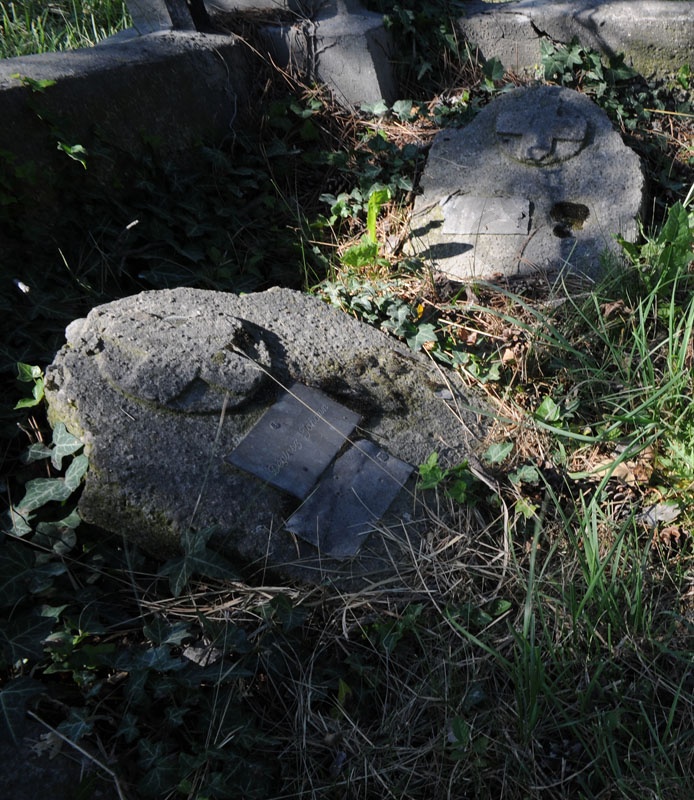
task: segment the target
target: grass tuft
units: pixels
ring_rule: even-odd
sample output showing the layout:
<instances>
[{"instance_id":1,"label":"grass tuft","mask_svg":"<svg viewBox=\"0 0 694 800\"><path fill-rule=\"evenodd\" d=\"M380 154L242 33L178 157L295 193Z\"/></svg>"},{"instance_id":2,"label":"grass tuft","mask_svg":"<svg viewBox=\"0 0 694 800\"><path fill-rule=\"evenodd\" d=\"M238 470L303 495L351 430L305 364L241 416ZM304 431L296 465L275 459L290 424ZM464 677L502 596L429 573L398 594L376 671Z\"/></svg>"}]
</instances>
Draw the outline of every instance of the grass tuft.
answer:
<instances>
[{"instance_id":1,"label":"grass tuft","mask_svg":"<svg viewBox=\"0 0 694 800\"><path fill-rule=\"evenodd\" d=\"M49 2L42 0L0 0L0 58L5 58L90 47L111 35L130 26L131 21L125 0L53 0Z\"/></svg>"}]
</instances>

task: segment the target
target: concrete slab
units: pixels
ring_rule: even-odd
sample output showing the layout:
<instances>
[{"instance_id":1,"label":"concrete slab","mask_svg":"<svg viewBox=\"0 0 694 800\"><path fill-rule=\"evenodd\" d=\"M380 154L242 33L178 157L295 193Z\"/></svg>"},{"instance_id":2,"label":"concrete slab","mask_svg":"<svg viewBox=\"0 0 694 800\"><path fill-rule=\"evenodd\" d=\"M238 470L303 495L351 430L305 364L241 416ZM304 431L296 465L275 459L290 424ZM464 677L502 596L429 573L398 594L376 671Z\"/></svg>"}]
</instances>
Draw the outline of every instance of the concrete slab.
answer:
<instances>
[{"instance_id":1,"label":"concrete slab","mask_svg":"<svg viewBox=\"0 0 694 800\"><path fill-rule=\"evenodd\" d=\"M146 139L158 141L165 153L183 151L197 141L224 138L241 122L252 86L248 49L232 36L162 31L138 38L87 49L0 60L0 148L14 154L20 161L30 161L47 169L56 160L56 131L69 140L69 144L79 143L89 151L98 138L130 154L143 152ZM43 92L34 92L31 81L56 81ZM89 162L90 173L99 168L96 163Z\"/></svg>"},{"instance_id":2,"label":"concrete slab","mask_svg":"<svg viewBox=\"0 0 694 800\"><path fill-rule=\"evenodd\" d=\"M436 135L422 179L423 194L416 200L411 225L410 252L457 280L502 273L508 275L566 269L596 278L602 271L604 253L617 253L616 233L632 240L637 236L637 220L644 203L645 183L638 156L625 146L604 112L584 95L558 86L517 89L492 101L466 128L446 130Z\"/></svg>"},{"instance_id":3,"label":"concrete slab","mask_svg":"<svg viewBox=\"0 0 694 800\"><path fill-rule=\"evenodd\" d=\"M458 27L467 40L478 47L484 59L498 58L506 68L516 72L536 75L540 62L540 42L545 39L567 44L575 37L584 45L610 56L624 52L628 63L644 76L662 76L676 71L685 64L694 65L694 2L690 0L513 0L501 3L482 0L473 0L465 4L465 12L458 20Z\"/></svg>"}]
</instances>

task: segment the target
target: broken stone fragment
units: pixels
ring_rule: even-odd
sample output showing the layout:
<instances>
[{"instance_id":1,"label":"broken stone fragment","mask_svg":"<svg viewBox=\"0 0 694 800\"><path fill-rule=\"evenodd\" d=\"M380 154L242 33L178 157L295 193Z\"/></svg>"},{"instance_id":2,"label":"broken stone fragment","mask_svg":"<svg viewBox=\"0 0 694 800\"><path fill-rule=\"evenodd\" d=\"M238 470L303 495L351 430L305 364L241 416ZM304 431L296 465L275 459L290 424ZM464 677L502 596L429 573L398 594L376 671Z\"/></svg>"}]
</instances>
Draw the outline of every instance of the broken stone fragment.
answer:
<instances>
[{"instance_id":1,"label":"broken stone fragment","mask_svg":"<svg viewBox=\"0 0 694 800\"><path fill-rule=\"evenodd\" d=\"M625 145L605 113L585 95L553 85L517 89L494 99L467 127L444 130L435 137L422 178L423 194L416 199L411 225L409 251L449 277L460 280L497 274L570 273L597 279L611 259L619 257L618 235L634 241L638 230L638 218L645 204L645 181L638 156Z\"/></svg>"},{"instance_id":2,"label":"broken stone fragment","mask_svg":"<svg viewBox=\"0 0 694 800\"><path fill-rule=\"evenodd\" d=\"M444 466L467 459L482 428L483 401L465 396L455 379L393 339L310 296L281 288L244 296L188 289L144 293L99 307L67 328L67 342L45 374L50 423L62 422L85 442L90 467L78 508L84 520L125 537L162 558L177 552L183 533L214 529L213 544L251 577L271 571L281 577L315 581L393 570L404 542L408 548L420 534L411 473L435 450Z\"/></svg>"}]
</instances>

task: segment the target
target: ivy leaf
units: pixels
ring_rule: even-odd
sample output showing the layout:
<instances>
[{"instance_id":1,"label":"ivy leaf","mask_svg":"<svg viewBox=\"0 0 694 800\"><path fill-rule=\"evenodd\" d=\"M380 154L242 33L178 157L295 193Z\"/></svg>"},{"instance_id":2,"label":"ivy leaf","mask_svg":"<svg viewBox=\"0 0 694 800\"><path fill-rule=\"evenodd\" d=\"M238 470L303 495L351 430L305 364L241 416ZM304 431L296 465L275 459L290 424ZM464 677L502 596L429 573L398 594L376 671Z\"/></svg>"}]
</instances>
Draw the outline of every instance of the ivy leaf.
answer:
<instances>
[{"instance_id":1,"label":"ivy leaf","mask_svg":"<svg viewBox=\"0 0 694 800\"><path fill-rule=\"evenodd\" d=\"M532 485L537 485L541 479L540 471L533 465L528 464L521 467L517 470L509 475L509 479L514 485L518 485L524 483Z\"/></svg>"},{"instance_id":2,"label":"ivy leaf","mask_svg":"<svg viewBox=\"0 0 694 800\"><path fill-rule=\"evenodd\" d=\"M273 598L269 603L282 627L284 632L289 632L294 629L302 626L308 616L308 612L304 609L294 605L288 596L280 594Z\"/></svg>"},{"instance_id":3,"label":"ivy leaf","mask_svg":"<svg viewBox=\"0 0 694 800\"><path fill-rule=\"evenodd\" d=\"M409 347L415 352L421 349L426 344L437 341L436 329L434 325L430 323L424 323L416 327L416 333L413 335L407 336L406 340Z\"/></svg>"},{"instance_id":4,"label":"ivy leaf","mask_svg":"<svg viewBox=\"0 0 694 800\"><path fill-rule=\"evenodd\" d=\"M148 639L157 645L166 644L179 645L186 639L192 638L192 634L187 623L180 622L173 625L169 624L166 620L159 616L156 616L143 627L143 632Z\"/></svg>"},{"instance_id":5,"label":"ivy leaf","mask_svg":"<svg viewBox=\"0 0 694 800\"><path fill-rule=\"evenodd\" d=\"M167 752L167 743L159 741L155 742L142 737L137 743L139 772L144 776L138 782L138 796L160 798L168 796L174 792L180 779L177 755Z\"/></svg>"},{"instance_id":6,"label":"ivy leaf","mask_svg":"<svg viewBox=\"0 0 694 800\"><path fill-rule=\"evenodd\" d=\"M360 107L365 114L381 117L385 115L388 111L388 106L385 101L382 99L374 103L362 103Z\"/></svg>"},{"instance_id":7,"label":"ivy leaf","mask_svg":"<svg viewBox=\"0 0 694 800\"><path fill-rule=\"evenodd\" d=\"M509 441L506 442L494 443L487 449L482 457L485 462L491 465L502 463L511 453L514 448L514 443Z\"/></svg>"},{"instance_id":8,"label":"ivy leaf","mask_svg":"<svg viewBox=\"0 0 694 800\"><path fill-rule=\"evenodd\" d=\"M52 631L55 623L52 619L36 615L19 615L10 622L3 624L0 630L0 650L3 654L3 660L11 664L24 660L31 662L37 662L43 657L44 653L43 643Z\"/></svg>"},{"instance_id":9,"label":"ivy leaf","mask_svg":"<svg viewBox=\"0 0 694 800\"><path fill-rule=\"evenodd\" d=\"M53 452L51 448L42 443L33 443L23 455L22 458L23 463L32 463L36 461L51 457Z\"/></svg>"},{"instance_id":10,"label":"ivy leaf","mask_svg":"<svg viewBox=\"0 0 694 800\"><path fill-rule=\"evenodd\" d=\"M0 721L4 724L0 724L0 740L8 740L18 745L20 741L27 707L32 699L43 691L43 686L39 681L28 677L21 677L10 680L5 686L0 689Z\"/></svg>"},{"instance_id":11,"label":"ivy leaf","mask_svg":"<svg viewBox=\"0 0 694 800\"><path fill-rule=\"evenodd\" d=\"M483 67L483 75L490 81L498 81L503 79L505 72L503 65L497 58L492 58L485 63Z\"/></svg>"},{"instance_id":12,"label":"ivy leaf","mask_svg":"<svg viewBox=\"0 0 694 800\"><path fill-rule=\"evenodd\" d=\"M73 491L62 478L37 478L26 483L26 493L17 509L21 514L26 515L33 511L42 507L51 502L61 502L69 498Z\"/></svg>"},{"instance_id":13,"label":"ivy leaf","mask_svg":"<svg viewBox=\"0 0 694 800\"><path fill-rule=\"evenodd\" d=\"M212 528L199 531L188 530L183 533L180 541L185 555L180 559L175 559L173 572L178 574L176 584L181 592L185 587L189 579L194 575L225 580L236 579L240 576L228 560L215 551L207 547L207 543L214 532ZM164 565L163 574L167 574L167 565Z\"/></svg>"},{"instance_id":14,"label":"ivy leaf","mask_svg":"<svg viewBox=\"0 0 694 800\"><path fill-rule=\"evenodd\" d=\"M548 423L553 423L558 422L561 418L561 408L550 396L546 396L535 412L536 417Z\"/></svg>"},{"instance_id":15,"label":"ivy leaf","mask_svg":"<svg viewBox=\"0 0 694 800\"><path fill-rule=\"evenodd\" d=\"M31 392L32 397L26 397L18 401L14 409L23 408L30 408L39 404L43 399L43 389L44 385L43 372L40 367L30 364L25 364L20 361L17 365L17 379L23 383L34 383Z\"/></svg>"},{"instance_id":16,"label":"ivy leaf","mask_svg":"<svg viewBox=\"0 0 694 800\"><path fill-rule=\"evenodd\" d=\"M42 402L44 395L44 379L40 377L36 379L32 388L32 398L22 398L15 404L14 408L15 410L25 408L34 407L38 405Z\"/></svg>"},{"instance_id":17,"label":"ivy leaf","mask_svg":"<svg viewBox=\"0 0 694 800\"><path fill-rule=\"evenodd\" d=\"M54 446L51 460L54 467L59 470L62 468L62 459L67 456L71 455L80 449L83 445L79 439L68 432L63 422L56 424L53 434L53 442Z\"/></svg>"},{"instance_id":18,"label":"ivy leaf","mask_svg":"<svg viewBox=\"0 0 694 800\"><path fill-rule=\"evenodd\" d=\"M9 524L9 528L8 532L13 536L21 538L32 532L33 528L28 522L26 515L18 508L11 507L7 513L6 518Z\"/></svg>"},{"instance_id":19,"label":"ivy leaf","mask_svg":"<svg viewBox=\"0 0 694 800\"><path fill-rule=\"evenodd\" d=\"M138 716L127 711L121 718L118 730L116 734L117 737L122 736L129 745L140 738L140 731L137 724L138 722Z\"/></svg>"},{"instance_id":20,"label":"ivy leaf","mask_svg":"<svg viewBox=\"0 0 694 800\"><path fill-rule=\"evenodd\" d=\"M75 491L79 486L83 476L84 476L88 469L89 464L87 456L82 454L75 457L66 471L64 479L66 485L71 491Z\"/></svg>"},{"instance_id":21,"label":"ivy leaf","mask_svg":"<svg viewBox=\"0 0 694 800\"><path fill-rule=\"evenodd\" d=\"M170 590L175 597L179 597L194 576L225 580L238 579L238 574L229 561L219 554L207 548L201 551L185 555L167 562L160 571L160 575L169 577Z\"/></svg>"},{"instance_id":22,"label":"ivy leaf","mask_svg":"<svg viewBox=\"0 0 694 800\"><path fill-rule=\"evenodd\" d=\"M91 734L93 727L93 722L87 718L88 711L71 707L68 719L63 721L58 725L57 730L68 738L72 742L77 742L86 735Z\"/></svg>"},{"instance_id":23,"label":"ivy leaf","mask_svg":"<svg viewBox=\"0 0 694 800\"><path fill-rule=\"evenodd\" d=\"M392 107L392 113L402 121L408 121L414 116L413 107L413 100L397 100Z\"/></svg>"},{"instance_id":24,"label":"ivy leaf","mask_svg":"<svg viewBox=\"0 0 694 800\"><path fill-rule=\"evenodd\" d=\"M43 374L41 368L35 365L31 365L20 362L16 363L17 369L17 379L22 382L32 382L42 377Z\"/></svg>"},{"instance_id":25,"label":"ivy leaf","mask_svg":"<svg viewBox=\"0 0 694 800\"><path fill-rule=\"evenodd\" d=\"M33 594L38 594L52 586L54 577L63 574L67 571L67 566L61 561L55 561L38 565L32 572L29 583L29 591Z\"/></svg>"}]
</instances>

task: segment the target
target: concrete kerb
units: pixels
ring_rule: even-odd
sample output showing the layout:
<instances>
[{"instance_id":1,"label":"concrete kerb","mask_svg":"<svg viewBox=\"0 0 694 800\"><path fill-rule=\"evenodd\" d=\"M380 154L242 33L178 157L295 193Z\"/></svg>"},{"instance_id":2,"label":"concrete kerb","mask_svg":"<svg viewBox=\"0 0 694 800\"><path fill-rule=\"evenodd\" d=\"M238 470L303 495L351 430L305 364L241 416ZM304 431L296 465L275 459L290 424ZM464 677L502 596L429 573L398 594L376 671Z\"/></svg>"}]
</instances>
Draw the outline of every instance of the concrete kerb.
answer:
<instances>
[{"instance_id":1,"label":"concrete kerb","mask_svg":"<svg viewBox=\"0 0 694 800\"><path fill-rule=\"evenodd\" d=\"M484 59L497 58L509 70L534 76L538 70L541 56L540 42L546 40L567 44L574 38L586 47L596 50L609 57L623 52L629 64L646 77L664 78L686 64L694 64L694 1L687 0L512 0L503 3L473 0L465 5L465 14L458 19L458 27L468 42L476 46Z\"/></svg>"},{"instance_id":2,"label":"concrete kerb","mask_svg":"<svg viewBox=\"0 0 694 800\"><path fill-rule=\"evenodd\" d=\"M137 38L88 49L0 60L0 149L13 153L19 161L30 161L42 167L55 164L57 133L70 138L70 145L78 143L89 149L97 138L130 154L140 153L146 140L159 142L164 152L181 152L201 139L221 139L231 133L246 107L251 83L247 48L233 37L205 34L162 31ZM56 81L40 94L35 89L36 81Z\"/></svg>"}]
</instances>

